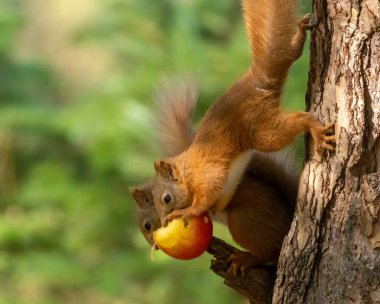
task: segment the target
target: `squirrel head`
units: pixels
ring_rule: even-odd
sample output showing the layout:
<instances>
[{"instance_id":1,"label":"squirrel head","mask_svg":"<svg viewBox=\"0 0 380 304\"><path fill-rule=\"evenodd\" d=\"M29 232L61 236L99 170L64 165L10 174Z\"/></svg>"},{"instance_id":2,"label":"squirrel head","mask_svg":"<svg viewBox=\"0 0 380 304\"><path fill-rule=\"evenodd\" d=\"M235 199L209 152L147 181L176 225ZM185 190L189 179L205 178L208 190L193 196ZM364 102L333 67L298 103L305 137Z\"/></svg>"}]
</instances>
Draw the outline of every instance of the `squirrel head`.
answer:
<instances>
[{"instance_id":1,"label":"squirrel head","mask_svg":"<svg viewBox=\"0 0 380 304\"><path fill-rule=\"evenodd\" d=\"M154 180L152 191L154 204L157 213L163 226L167 224L166 216L173 211L187 207L192 204L190 198L183 174L185 172L181 172L178 159L171 158L167 160L157 160L154 165L157 174Z\"/></svg>"},{"instance_id":2,"label":"squirrel head","mask_svg":"<svg viewBox=\"0 0 380 304\"><path fill-rule=\"evenodd\" d=\"M129 189L130 193L136 202L137 204L137 219L139 226L141 232L150 245L153 245L154 242L153 237L153 232L162 226L160 224L160 219L155 209L153 200L152 191L152 187L153 183L152 181L145 184L135 187Z\"/></svg>"}]
</instances>

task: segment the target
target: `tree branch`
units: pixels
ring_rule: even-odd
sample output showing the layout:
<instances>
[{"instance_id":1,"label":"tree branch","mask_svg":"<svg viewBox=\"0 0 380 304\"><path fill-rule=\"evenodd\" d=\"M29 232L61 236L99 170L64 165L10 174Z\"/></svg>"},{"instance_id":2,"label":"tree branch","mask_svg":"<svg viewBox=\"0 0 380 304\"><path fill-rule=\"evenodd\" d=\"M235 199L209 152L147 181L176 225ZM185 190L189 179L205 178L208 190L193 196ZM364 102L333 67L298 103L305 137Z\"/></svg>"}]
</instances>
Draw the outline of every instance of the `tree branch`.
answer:
<instances>
[{"instance_id":1,"label":"tree branch","mask_svg":"<svg viewBox=\"0 0 380 304\"><path fill-rule=\"evenodd\" d=\"M273 288L276 276L276 268L272 266L262 266L247 270L244 276L239 275L235 276L227 272L229 267L228 259L231 254L240 250L215 237L213 237L212 241L208 250L207 250L214 258L211 262L210 269L214 271L214 273L224 278L224 283L228 286L234 289L245 296L254 304L271 303L272 301Z\"/></svg>"}]
</instances>

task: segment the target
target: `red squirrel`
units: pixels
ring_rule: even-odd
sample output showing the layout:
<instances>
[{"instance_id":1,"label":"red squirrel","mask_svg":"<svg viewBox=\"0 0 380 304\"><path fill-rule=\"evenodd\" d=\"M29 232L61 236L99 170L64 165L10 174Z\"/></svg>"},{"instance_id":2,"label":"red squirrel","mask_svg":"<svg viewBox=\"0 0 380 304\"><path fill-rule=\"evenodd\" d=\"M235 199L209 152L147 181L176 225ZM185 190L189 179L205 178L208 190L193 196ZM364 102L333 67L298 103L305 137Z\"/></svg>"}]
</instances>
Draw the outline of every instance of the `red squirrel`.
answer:
<instances>
[{"instance_id":1,"label":"red squirrel","mask_svg":"<svg viewBox=\"0 0 380 304\"><path fill-rule=\"evenodd\" d=\"M226 218L226 223L235 242L248 251L235 253L230 257L231 263L230 271L236 275L240 270L243 274L246 269L258 264L276 263L280 252L282 241L289 229L296 200L298 182L294 167L285 152L273 154L254 152L251 160L245 171L243 178L222 216ZM155 126L158 131L161 144L167 154L171 155L185 150L191 143L194 137L194 131L192 127L192 115L197 99L195 82L188 78L173 82L167 82L158 92L156 97L158 112L155 118ZM154 244L152 233L161 226L159 217L154 207L152 192L153 182L151 181L143 185L130 189L131 193L137 203L137 213L140 230L148 242L153 246Z\"/></svg>"},{"instance_id":2,"label":"red squirrel","mask_svg":"<svg viewBox=\"0 0 380 304\"><path fill-rule=\"evenodd\" d=\"M182 217L186 226L188 217L199 215L206 211L221 211L228 210L229 203L242 179L245 169L251 158L253 149L264 152L278 151L293 141L296 135L304 131L310 133L313 140L315 151L322 155L326 149L333 152L334 148L331 143L336 137L325 134L333 125L324 126L309 113L305 112L286 113L280 109L280 101L285 80L291 64L301 56L306 36L306 31L309 27L309 15L299 20L297 32L293 35L295 25L294 14L296 6L296 0L283 0L280 6L276 0L242 0L243 12L249 40L253 55L253 63L246 73L215 101L204 115L189 147L178 155L155 162L156 175L154 179L152 191L154 204L162 225L176 217Z\"/></svg>"}]
</instances>

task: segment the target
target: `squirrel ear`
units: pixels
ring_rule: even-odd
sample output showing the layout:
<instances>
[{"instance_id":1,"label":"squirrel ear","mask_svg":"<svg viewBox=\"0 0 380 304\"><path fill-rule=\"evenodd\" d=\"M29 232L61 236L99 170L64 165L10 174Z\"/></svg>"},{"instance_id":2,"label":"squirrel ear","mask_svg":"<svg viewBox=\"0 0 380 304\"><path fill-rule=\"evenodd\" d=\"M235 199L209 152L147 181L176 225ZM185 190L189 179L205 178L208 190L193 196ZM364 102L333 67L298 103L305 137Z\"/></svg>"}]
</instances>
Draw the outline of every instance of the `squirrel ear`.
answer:
<instances>
[{"instance_id":1,"label":"squirrel ear","mask_svg":"<svg viewBox=\"0 0 380 304\"><path fill-rule=\"evenodd\" d=\"M154 165L156 172L162 176L164 178L170 178L171 176L172 171L172 167L170 163L162 160L159 160L155 162Z\"/></svg>"},{"instance_id":2,"label":"squirrel ear","mask_svg":"<svg viewBox=\"0 0 380 304\"><path fill-rule=\"evenodd\" d=\"M147 204L146 199L147 198L146 191L142 189L136 187L134 188L129 188L129 191L132 196L139 206L141 207Z\"/></svg>"},{"instance_id":3,"label":"squirrel ear","mask_svg":"<svg viewBox=\"0 0 380 304\"><path fill-rule=\"evenodd\" d=\"M163 160L159 160L154 163L155 171L162 177L166 179L169 179L175 182L178 182L179 180L179 176L177 168L175 165Z\"/></svg>"}]
</instances>

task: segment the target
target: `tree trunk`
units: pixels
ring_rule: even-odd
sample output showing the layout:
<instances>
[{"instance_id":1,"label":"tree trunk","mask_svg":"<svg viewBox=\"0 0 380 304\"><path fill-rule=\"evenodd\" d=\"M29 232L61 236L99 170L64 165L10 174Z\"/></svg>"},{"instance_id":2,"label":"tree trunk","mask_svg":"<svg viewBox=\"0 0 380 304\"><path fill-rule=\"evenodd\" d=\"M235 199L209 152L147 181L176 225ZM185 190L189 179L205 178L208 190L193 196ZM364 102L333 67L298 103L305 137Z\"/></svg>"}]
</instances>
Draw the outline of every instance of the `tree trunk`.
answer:
<instances>
[{"instance_id":1,"label":"tree trunk","mask_svg":"<svg viewBox=\"0 0 380 304\"><path fill-rule=\"evenodd\" d=\"M324 124L335 122L336 142L336 151L323 160L311 155L312 147L308 148L308 155L301 179L296 214L290 231L284 243L278 269L273 299L274 303L380 303L380 117L380 0L343 0L339 1L325 0L315 0L313 4L313 19L315 26L312 32L311 55L308 94L308 104L312 113Z\"/></svg>"}]
</instances>

